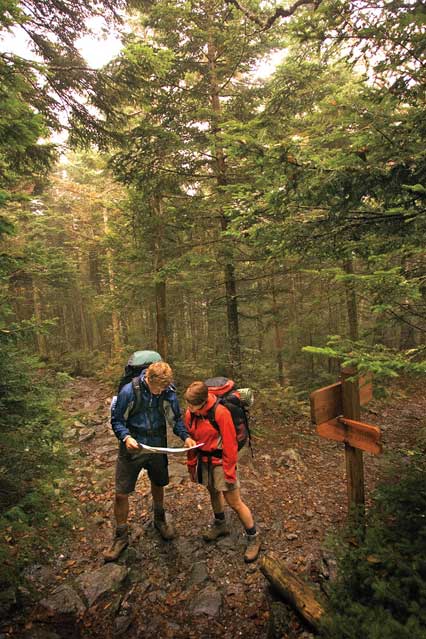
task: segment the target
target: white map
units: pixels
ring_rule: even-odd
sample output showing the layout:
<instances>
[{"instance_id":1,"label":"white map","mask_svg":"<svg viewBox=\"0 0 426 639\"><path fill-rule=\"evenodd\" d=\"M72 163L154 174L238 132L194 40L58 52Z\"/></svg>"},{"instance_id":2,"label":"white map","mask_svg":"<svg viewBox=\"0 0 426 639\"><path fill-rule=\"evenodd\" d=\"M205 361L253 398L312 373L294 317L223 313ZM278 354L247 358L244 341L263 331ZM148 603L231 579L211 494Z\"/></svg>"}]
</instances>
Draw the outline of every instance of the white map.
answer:
<instances>
[{"instance_id":1,"label":"white map","mask_svg":"<svg viewBox=\"0 0 426 639\"><path fill-rule=\"evenodd\" d=\"M187 453L189 451L203 446L205 443L201 443L189 448L183 447L174 448L162 447L154 447L147 445L143 444L139 444L140 448L147 451L152 453L171 454Z\"/></svg>"}]
</instances>

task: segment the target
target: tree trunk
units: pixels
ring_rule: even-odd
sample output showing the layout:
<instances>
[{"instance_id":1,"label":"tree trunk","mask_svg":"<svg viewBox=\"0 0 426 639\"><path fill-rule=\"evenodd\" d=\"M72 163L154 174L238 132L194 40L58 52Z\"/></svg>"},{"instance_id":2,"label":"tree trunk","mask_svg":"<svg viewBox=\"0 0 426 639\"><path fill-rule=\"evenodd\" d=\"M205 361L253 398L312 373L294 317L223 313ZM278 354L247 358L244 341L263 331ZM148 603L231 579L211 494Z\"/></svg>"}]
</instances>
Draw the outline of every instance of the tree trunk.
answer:
<instances>
[{"instance_id":1,"label":"tree trunk","mask_svg":"<svg viewBox=\"0 0 426 639\"><path fill-rule=\"evenodd\" d=\"M111 354L118 353L122 344L120 320L117 311L114 306L115 302L115 275L113 265L113 259L111 249L107 247L106 252L106 260L108 275L108 285L111 301L112 299L111 317L112 339L112 343ZM103 209L103 214L104 230L106 236L109 230L109 222L107 210Z\"/></svg>"},{"instance_id":2,"label":"tree trunk","mask_svg":"<svg viewBox=\"0 0 426 639\"><path fill-rule=\"evenodd\" d=\"M163 207L163 203L160 197L157 196L152 199L153 212L158 223L154 241L154 263L155 283L154 287L156 315L156 346L157 350L166 362L168 357L167 315L166 292L166 280L161 271L164 264L163 251L164 214Z\"/></svg>"},{"instance_id":3,"label":"tree trunk","mask_svg":"<svg viewBox=\"0 0 426 639\"><path fill-rule=\"evenodd\" d=\"M37 284L33 278L32 282L33 304L34 316L38 324L42 325L43 318L41 297L40 290ZM46 337L40 330L36 329L36 343L39 356L43 359L46 360L48 356Z\"/></svg>"},{"instance_id":4,"label":"tree trunk","mask_svg":"<svg viewBox=\"0 0 426 639\"><path fill-rule=\"evenodd\" d=\"M282 561L276 557L272 552L260 559L260 568L262 572L272 585L280 594L286 602L292 606L309 624L315 630L319 630L319 622L324 613L323 607L317 600L314 591L303 581L296 575L286 568Z\"/></svg>"},{"instance_id":5,"label":"tree trunk","mask_svg":"<svg viewBox=\"0 0 426 639\"><path fill-rule=\"evenodd\" d=\"M239 324L236 279L232 245L231 247L227 240L223 240L224 245L221 254L224 264L225 293L226 299L229 349L231 372L232 376L239 378L241 374L241 350ZM215 171L217 186L222 187L227 184L227 170L223 146L220 140L220 124L221 108L219 94L219 84L217 75L216 60L217 50L210 29L208 40L208 63L210 75L210 98L213 112L212 125L212 134L214 141ZM228 222L223 210L220 210L221 229L224 235L228 228Z\"/></svg>"},{"instance_id":6,"label":"tree trunk","mask_svg":"<svg viewBox=\"0 0 426 639\"><path fill-rule=\"evenodd\" d=\"M278 373L278 382L283 388L284 384L284 372L282 352L283 346L283 334L281 325L279 319L279 309L278 309L276 293L274 277L272 277L271 281L272 303L273 319L274 328L276 357Z\"/></svg>"},{"instance_id":7,"label":"tree trunk","mask_svg":"<svg viewBox=\"0 0 426 639\"><path fill-rule=\"evenodd\" d=\"M359 337L358 310L355 286L353 281L345 281L345 287L347 311L349 330L349 338L356 341ZM343 264L343 268L346 273L350 275L354 275L353 260L348 258Z\"/></svg>"}]
</instances>

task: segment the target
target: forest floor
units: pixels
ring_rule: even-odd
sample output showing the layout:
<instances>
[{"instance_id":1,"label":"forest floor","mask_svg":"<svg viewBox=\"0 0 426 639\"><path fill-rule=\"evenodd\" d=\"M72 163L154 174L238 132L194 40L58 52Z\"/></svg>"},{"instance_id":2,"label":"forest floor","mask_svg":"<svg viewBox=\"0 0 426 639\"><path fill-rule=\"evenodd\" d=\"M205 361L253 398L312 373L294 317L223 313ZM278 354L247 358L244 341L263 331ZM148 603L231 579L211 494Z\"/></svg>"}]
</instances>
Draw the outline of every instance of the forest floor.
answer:
<instances>
[{"instance_id":1,"label":"forest floor","mask_svg":"<svg viewBox=\"0 0 426 639\"><path fill-rule=\"evenodd\" d=\"M233 534L210 545L201 540L201 534L212 518L207 490L189 481L183 456L169 456L170 484L166 490L166 508L177 529L177 538L170 542L162 541L153 527L149 483L143 472L131 500L130 521L132 534L130 545L118 562L123 568L125 578L116 591L97 596L102 590L98 582L92 605L86 601L74 627L51 613L42 616L39 603L28 601L25 610L0 629L0 637L22 637L26 639L55 639L59 637L104 638L123 636L129 639L140 638L206 639L219 637L261 639L268 635L270 592L265 579L256 564L246 565L243 560L244 542L241 526L233 513L228 511ZM326 540L344 525L346 516L346 483L343 445L317 437L308 416L284 417L267 406L258 406L255 411L254 457L246 455L240 466L243 498L254 512L263 542L261 553L274 552L292 570L313 581L318 574ZM63 407L73 420L65 439L73 457L72 473L74 494L82 514L82 523L75 527L72 539L43 565L32 566L27 577L42 598L48 599L53 588L65 584L75 584L84 575L96 574L103 565L102 553L109 546L113 531L112 508L115 462L117 443L109 424L110 388L94 380L78 378L70 382ZM367 505L374 487L384 475L391 451L405 451L408 459L419 430L426 427L426 395L414 386L394 391L387 400L372 401L363 413L363 420L381 426L384 456L364 455ZM311 637L295 616L285 638ZM178 444L172 435L168 444Z\"/></svg>"}]
</instances>

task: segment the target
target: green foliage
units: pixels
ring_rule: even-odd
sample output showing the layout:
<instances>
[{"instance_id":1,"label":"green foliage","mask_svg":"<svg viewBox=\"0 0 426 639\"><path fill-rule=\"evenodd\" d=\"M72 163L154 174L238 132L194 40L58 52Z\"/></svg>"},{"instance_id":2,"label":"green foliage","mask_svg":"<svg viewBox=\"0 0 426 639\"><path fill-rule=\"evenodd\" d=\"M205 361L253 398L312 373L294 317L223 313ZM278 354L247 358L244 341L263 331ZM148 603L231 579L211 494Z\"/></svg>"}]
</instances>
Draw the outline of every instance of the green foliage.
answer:
<instances>
[{"instance_id":1,"label":"green foliage","mask_svg":"<svg viewBox=\"0 0 426 639\"><path fill-rule=\"evenodd\" d=\"M426 633L426 563L425 559L426 537L426 466L423 450L412 455L409 467L393 468L393 477L388 484L383 484L377 492L374 507L369 511L365 538L359 546L345 550L340 562L339 578L331 592L328 613L323 622L323 635L328 639L388 639L401 638L422 639Z\"/></svg>"},{"instance_id":2,"label":"green foliage","mask_svg":"<svg viewBox=\"0 0 426 639\"><path fill-rule=\"evenodd\" d=\"M357 366L359 373L371 372L378 381L387 378L397 377L403 373L409 375L426 375L426 350L424 346L404 351L393 350L383 345L377 345L373 347L364 341L354 341L338 336L330 336L326 347L307 346L301 349L305 352L325 357L334 358L340 361L343 367Z\"/></svg>"},{"instance_id":3,"label":"green foliage","mask_svg":"<svg viewBox=\"0 0 426 639\"><path fill-rule=\"evenodd\" d=\"M36 358L21 353L12 342L3 339L0 344L0 446L2 453L0 468L0 582L3 588L18 581L20 570L45 547L53 543L56 533L61 534L68 525L67 518L61 518L61 506L57 502L65 503L67 496L54 486L55 480L63 475L67 462L67 457L61 442L62 436L62 417L57 408L60 384L56 382L55 376L42 368ZM50 532L42 535L41 530ZM52 524L56 532L52 532Z\"/></svg>"},{"instance_id":4,"label":"green foliage","mask_svg":"<svg viewBox=\"0 0 426 639\"><path fill-rule=\"evenodd\" d=\"M104 366L105 364L105 354L98 351L91 351L79 350L77 351L70 351L64 354L60 360L52 364L53 369L58 370L60 374L63 373L73 376L89 377L96 377Z\"/></svg>"}]
</instances>

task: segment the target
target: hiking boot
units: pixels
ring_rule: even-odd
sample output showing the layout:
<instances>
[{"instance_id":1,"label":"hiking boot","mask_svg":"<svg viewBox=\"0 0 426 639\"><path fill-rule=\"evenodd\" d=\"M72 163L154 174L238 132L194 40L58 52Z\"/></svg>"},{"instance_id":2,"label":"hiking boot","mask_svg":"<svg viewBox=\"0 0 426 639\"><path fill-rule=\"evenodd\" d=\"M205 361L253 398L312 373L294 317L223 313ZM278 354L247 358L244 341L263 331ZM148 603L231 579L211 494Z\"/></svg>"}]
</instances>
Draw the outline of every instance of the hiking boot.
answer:
<instances>
[{"instance_id":1,"label":"hiking boot","mask_svg":"<svg viewBox=\"0 0 426 639\"><path fill-rule=\"evenodd\" d=\"M244 555L244 559L246 563L250 563L256 560L259 554L260 549L261 545L261 541L259 533L252 535L246 535L247 541L247 545L246 550Z\"/></svg>"},{"instance_id":2,"label":"hiking boot","mask_svg":"<svg viewBox=\"0 0 426 639\"><path fill-rule=\"evenodd\" d=\"M175 530L172 524L168 523L165 516L165 513L158 513L154 512L154 526L160 534L163 540L167 540L167 541L171 540L175 538L176 534Z\"/></svg>"},{"instance_id":3,"label":"hiking boot","mask_svg":"<svg viewBox=\"0 0 426 639\"><path fill-rule=\"evenodd\" d=\"M115 561L119 558L121 554L128 545L129 541L128 530L128 524L117 526L114 538L111 546L104 554L104 562L110 562Z\"/></svg>"},{"instance_id":4,"label":"hiking boot","mask_svg":"<svg viewBox=\"0 0 426 639\"><path fill-rule=\"evenodd\" d=\"M226 520L215 520L202 535L203 539L208 542L214 541L220 537L225 536L230 534L230 530Z\"/></svg>"}]
</instances>

